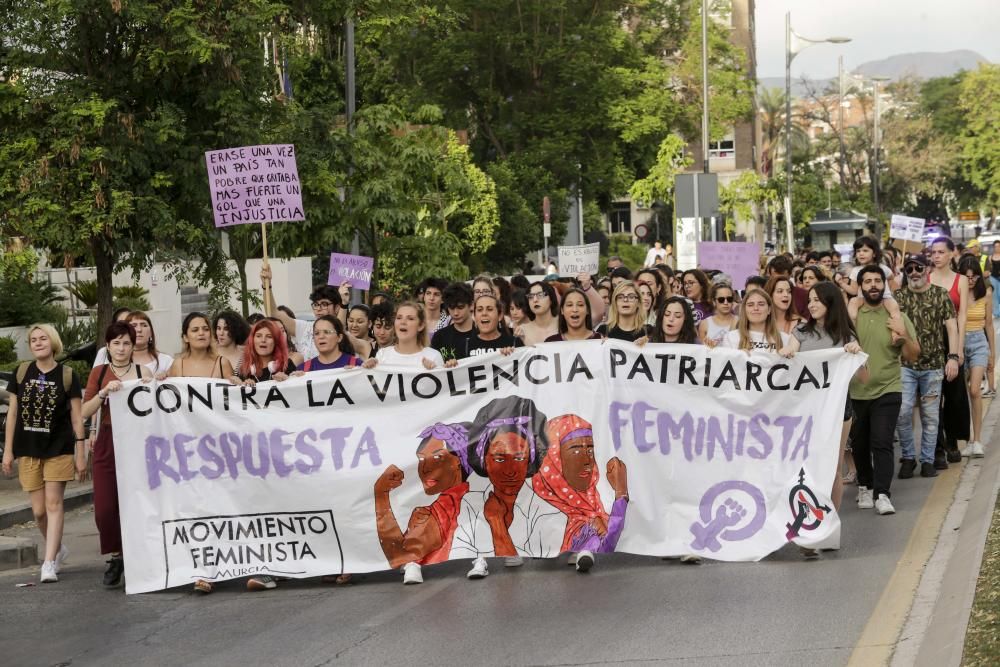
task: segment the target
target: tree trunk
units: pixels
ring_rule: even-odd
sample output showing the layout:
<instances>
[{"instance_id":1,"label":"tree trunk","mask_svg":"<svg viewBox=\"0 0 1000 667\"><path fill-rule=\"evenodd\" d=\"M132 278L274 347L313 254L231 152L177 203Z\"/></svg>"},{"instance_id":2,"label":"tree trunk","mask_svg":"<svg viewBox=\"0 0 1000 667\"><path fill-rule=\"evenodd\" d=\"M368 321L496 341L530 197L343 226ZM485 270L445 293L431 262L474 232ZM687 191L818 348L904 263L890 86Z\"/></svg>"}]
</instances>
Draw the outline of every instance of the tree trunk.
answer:
<instances>
[{"instance_id":1,"label":"tree trunk","mask_svg":"<svg viewBox=\"0 0 1000 667\"><path fill-rule=\"evenodd\" d=\"M102 236L96 234L91 240L91 248L95 261L97 293L97 344L99 348L102 344L105 331L111 322L113 310L113 290L114 258L110 249Z\"/></svg>"},{"instance_id":2,"label":"tree trunk","mask_svg":"<svg viewBox=\"0 0 1000 667\"><path fill-rule=\"evenodd\" d=\"M247 233L241 229L233 229L229 235L229 244L230 258L234 260L239 278L240 284L240 295L242 314L245 320L249 315L249 300L246 267L246 263L248 254L247 241Z\"/></svg>"}]
</instances>

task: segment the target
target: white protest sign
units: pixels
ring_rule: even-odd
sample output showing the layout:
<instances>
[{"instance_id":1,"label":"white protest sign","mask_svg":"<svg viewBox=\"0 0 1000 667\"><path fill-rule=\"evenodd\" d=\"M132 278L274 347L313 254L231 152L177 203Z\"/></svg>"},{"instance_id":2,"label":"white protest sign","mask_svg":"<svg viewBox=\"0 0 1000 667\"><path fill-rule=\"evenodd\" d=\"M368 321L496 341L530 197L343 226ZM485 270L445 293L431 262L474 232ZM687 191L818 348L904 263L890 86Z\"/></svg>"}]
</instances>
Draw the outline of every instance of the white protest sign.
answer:
<instances>
[{"instance_id":1,"label":"white protest sign","mask_svg":"<svg viewBox=\"0 0 1000 667\"><path fill-rule=\"evenodd\" d=\"M573 246L560 246L558 250L558 265L560 276L575 276L580 273L595 274L599 271L600 253L600 243L595 243Z\"/></svg>"},{"instance_id":2,"label":"white protest sign","mask_svg":"<svg viewBox=\"0 0 1000 667\"><path fill-rule=\"evenodd\" d=\"M429 565L451 559L500 556L553 557L565 551L624 552L657 556L691 553L725 561L758 560L791 541L806 547L838 543L840 523L829 497L839 456L842 409L852 375L866 357L837 349L799 354L792 358L691 345L648 344L644 347L612 340L554 343L461 361L457 367L432 369L391 367L313 372L278 383L237 386L201 378L171 378L168 382L128 383L111 397L118 489L120 498L127 592L136 593L260 574L302 577L396 569L409 561ZM517 450L509 466L493 465L493 446ZM584 457L570 456L583 441ZM594 531L595 518L607 529Z\"/></svg>"},{"instance_id":3,"label":"white protest sign","mask_svg":"<svg viewBox=\"0 0 1000 667\"><path fill-rule=\"evenodd\" d=\"M834 244L834 250L840 253L842 263L851 263L853 256L853 243L838 244Z\"/></svg>"},{"instance_id":4,"label":"white protest sign","mask_svg":"<svg viewBox=\"0 0 1000 667\"><path fill-rule=\"evenodd\" d=\"M922 243L923 234L925 222L924 218L915 218L895 214L891 216L890 227L890 238L903 240L909 242Z\"/></svg>"}]
</instances>

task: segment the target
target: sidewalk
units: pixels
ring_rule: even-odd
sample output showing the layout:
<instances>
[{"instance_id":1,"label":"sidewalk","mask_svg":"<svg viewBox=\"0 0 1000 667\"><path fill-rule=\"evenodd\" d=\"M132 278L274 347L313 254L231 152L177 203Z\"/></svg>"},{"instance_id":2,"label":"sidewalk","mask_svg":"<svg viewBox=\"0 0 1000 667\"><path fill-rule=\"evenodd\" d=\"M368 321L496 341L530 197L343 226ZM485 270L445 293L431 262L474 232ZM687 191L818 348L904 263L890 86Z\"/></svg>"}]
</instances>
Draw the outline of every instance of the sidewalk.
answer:
<instances>
[{"instance_id":1,"label":"sidewalk","mask_svg":"<svg viewBox=\"0 0 1000 667\"><path fill-rule=\"evenodd\" d=\"M16 469L13 478L7 478L0 473L0 530L33 520L33 516L28 494L23 491L17 478ZM67 484L64 504L67 511L91 502L93 495L92 482L88 481L82 484L74 481Z\"/></svg>"}]
</instances>

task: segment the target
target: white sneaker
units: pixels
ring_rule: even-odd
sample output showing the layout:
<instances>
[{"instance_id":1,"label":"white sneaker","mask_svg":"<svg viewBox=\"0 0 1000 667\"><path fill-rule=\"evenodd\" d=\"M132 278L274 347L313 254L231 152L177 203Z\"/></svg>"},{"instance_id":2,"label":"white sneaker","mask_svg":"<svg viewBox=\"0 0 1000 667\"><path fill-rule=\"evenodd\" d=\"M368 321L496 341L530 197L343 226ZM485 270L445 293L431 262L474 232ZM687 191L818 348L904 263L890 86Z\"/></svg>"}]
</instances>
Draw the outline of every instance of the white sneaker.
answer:
<instances>
[{"instance_id":1,"label":"white sneaker","mask_svg":"<svg viewBox=\"0 0 1000 667\"><path fill-rule=\"evenodd\" d=\"M54 562L55 572L58 574L62 569L63 564L68 556L68 550L64 543L60 547Z\"/></svg>"},{"instance_id":2,"label":"white sneaker","mask_svg":"<svg viewBox=\"0 0 1000 667\"><path fill-rule=\"evenodd\" d=\"M874 505L876 512L880 515L885 515L894 514L895 510L888 496L879 493Z\"/></svg>"},{"instance_id":3,"label":"white sneaker","mask_svg":"<svg viewBox=\"0 0 1000 667\"><path fill-rule=\"evenodd\" d=\"M685 554L680 557L680 562L687 564L701 564L702 560L700 556L693 554Z\"/></svg>"},{"instance_id":4,"label":"white sneaker","mask_svg":"<svg viewBox=\"0 0 1000 667\"><path fill-rule=\"evenodd\" d=\"M978 442L972 442L970 456L972 458L984 458L984 449L982 443Z\"/></svg>"},{"instance_id":5,"label":"white sneaker","mask_svg":"<svg viewBox=\"0 0 1000 667\"><path fill-rule=\"evenodd\" d=\"M407 585L423 583L422 572L421 566L415 562L408 562L403 567L403 583Z\"/></svg>"},{"instance_id":6,"label":"white sneaker","mask_svg":"<svg viewBox=\"0 0 1000 667\"><path fill-rule=\"evenodd\" d=\"M867 487L863 486L858 486L857 505L859 509L870 509L874 507L873 491Z\"/></svg>"},{"instance_id":7,"label":"white sneaker","mask_svg":"<svg viewBox=\"0 0 1000 667\"><path fill-rule=\"evenodd\" d=\"M517 556L512 557L504 557L504 566L509 568L522 566L524 563L523 557Z\"/></svg>"},{"instance_id":8,"label":"white sneaker","mask_svg":"<svg viewBox=\"0 0 1000 667\"><path fill-rule=\"evenodd\" d=\"M482 579L489 575L488 566L487 562L485 558L479 557L473 561L473 566L467 574L467 579Z\"/></svg>"},{"instance_id":9,"label":"white sneaker","mask_svg":"<svg viewBox=\"0 0 1000 667\"><path fill-rule=\"evenodd\" d=\"M593 553L587 550L583 550L577 554L576 563L576 570L581 573L586 573L591 569L594 563L594 558Z\"/></svg>"},{"instance_id":10,"label":"white sneaker","mask_svg":"<svg viewBox=\"0 0 1000 667\"><path fill-rule=\"evenodd\" d=\"M974 447L972 446L976 443L968 442L966 446L961 451L961 457L972 457Z\"/></svg>"},{"instance_id":11,"label":"white sneaker","mask_svg":"<svg viewBox=\"0 0 1000 667\"><path fill-rule=\"evenodd\" d=\"M42 565L40 579L40 583L47 583L58 582L58 578L57 574L55 561L44 561Z\"/></svg>"}]
</instances>

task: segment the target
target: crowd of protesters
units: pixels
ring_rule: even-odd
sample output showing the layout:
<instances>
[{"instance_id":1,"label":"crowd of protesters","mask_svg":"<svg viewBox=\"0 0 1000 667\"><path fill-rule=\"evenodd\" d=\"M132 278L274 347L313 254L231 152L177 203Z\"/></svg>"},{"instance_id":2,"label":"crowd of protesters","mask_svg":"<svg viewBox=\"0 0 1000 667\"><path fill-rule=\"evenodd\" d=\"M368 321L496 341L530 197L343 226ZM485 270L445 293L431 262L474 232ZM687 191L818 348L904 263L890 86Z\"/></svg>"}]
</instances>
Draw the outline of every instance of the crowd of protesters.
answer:
<instances>
[{"instance_id":1,"label":"crowd of protesters","mask_svg":"<svg viewBox=\"0 0 1000 667\"><path fill-rule=\"evenodd\" d=\"M39 323L27 331L33 361L21 364L10 387L10 416L6 426L2 471L11 476L14 460L45 544L41 582L55 582L68 551L62 541L64 484L93 475L95 515L102 553L110 556L102 584L112 589L122 584L124 571L109 396L129 380L201 377L251 384L322 370L385 365L433 368L456 365L461 359L543 343L610 338L636 343L705 345L790 357L799 352L836 348L868 354L868 361L855 375L846 404L832 502L840 508L844 486L857 485L857 507L893 515L892 478L932 477L964 457L982 457L983 399L994 394L994 316L1000 314L1000 240L985 254L975 241L964 247L938 237L920 253L907 255L865 236L854 242L852 263L836 252L785 254L762 260L761 272L738 285L711 267L674 271L672 254L658 244L649 251L644 267L634 273L617 257L609 258L602 276L581 274L572 279L480 276L468 283L428 277L403 299L374 291L366 304L351 304L351 289L320 284L309 294L313 318L303 319L273 301L270 269L261 270L266 310L274 316L189 313L178 332L157 332L144 312L117 311L85 382L60 361L63 346L54 327ZM174 358L157 350L157 340L179 334L181 352ZM246 581L250 591L276 587L273 577L255 576ZM572 560L583 571L594 562L590 552L579 552ZM477 561L469 578L482 577L486 565ZM195 590L211 593L212 583L198 580ZM919 445L913 426L915 410L920 413ZM816 558L816 550L802 549L805 558ZM422 581L411 570L407 584Z\"/></svg>"}]
</instances>

